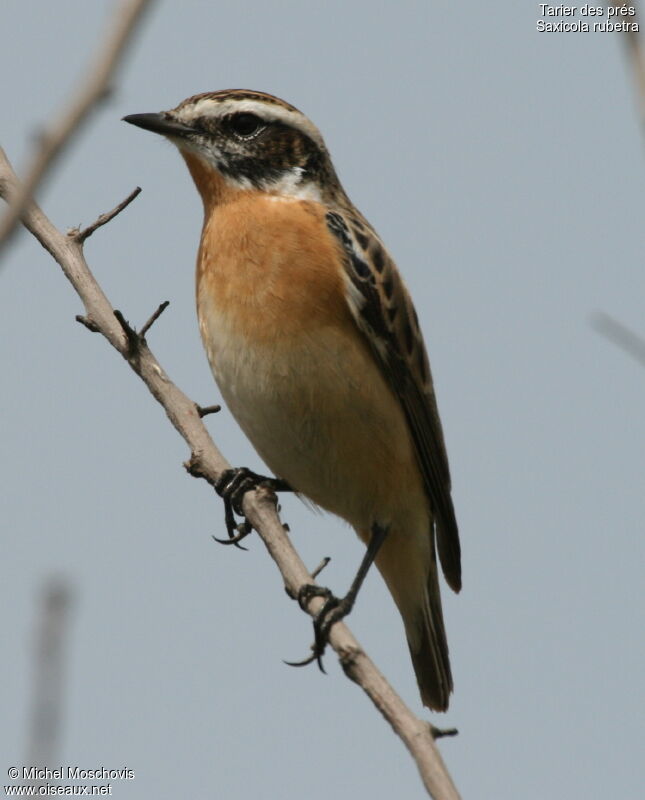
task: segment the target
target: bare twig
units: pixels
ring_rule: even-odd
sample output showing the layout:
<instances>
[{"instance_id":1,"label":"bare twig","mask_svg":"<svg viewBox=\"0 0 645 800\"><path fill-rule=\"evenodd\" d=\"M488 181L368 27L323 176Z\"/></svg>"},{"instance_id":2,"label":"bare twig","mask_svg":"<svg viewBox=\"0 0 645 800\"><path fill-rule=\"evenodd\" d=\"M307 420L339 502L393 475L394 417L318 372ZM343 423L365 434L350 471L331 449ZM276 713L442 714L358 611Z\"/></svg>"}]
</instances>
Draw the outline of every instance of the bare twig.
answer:
<instances>
[{"instance_id":1,"label":"bare twig","mask_svg":"<svg viewBox=\"0 0 645 800\"><path fill-rule=\"evenodd\" d=\"M641 365L645 366L645 340L633 331L604 312L595 312L591 318L591 323L595 330L604 336L637 360Z\"/></svg>"},{"instance_id":2,"label":"bare twig","mask_svg":"<svg viewBox=\"0 0 645 800\"><path fill-rule=\"evenodd\" d=\"M636 88L641 125L644 134L645 132L645 55L643 51L641 34L630 25L624 32L624 41L627 54L631 67ZM636 14L627 16L619 15L612 17L612 21L636 23L640 29L640 17L635 0L628 2L620 2L620 0L615 0L607 5L617 8L633 8Z\"/></svg>"},{"instance_id":3,"label":"bare twig","mask_svg":"<svg viewBox=\"0 0 645 800\"><path fill-rule=\"evenodd\" d=\"M81 315L76 315L74 319L85 327L90 331L95 333L101 331L95 324L92 320L85 316Z\"/></svg>"},{"instance_id":4,"label":"bare twig","mask_svg":"<svg viewBox=\"0 0 645 800\"><path fill-rule=\"evenodd\" d=\"M97 329L124 357L163 407L171 422L190 447L190 472L214 486L224 470L231 467L214 444L200 417L196 404L171 382L144 340L126 321L122 314L115 312L93 276L84 258L82 244L58 231L34 203L29 203L23 210L23 223L58 262L85 306L84 325L89 321L91 330ZM330 641L347 676L360 685L402 740L415 760L427 791L436 800L459 800L459 795L438 751L429 725L411 712L372 662L343 622L338 622L331 628ZM280 571L287 591L293 597L297 597L302 586L313 583L313 579L293 547L277 514L275 495L264 487L244 494L242 509L248 522L255 528ZM9 199L19 191L18 182L2 150L0 150L0 195ZM306 610L313 616L320 610L324 601L316 596L310 600Z\"/></svg>"},{"instance_id":5,"label":"bare twig","mask_svg":"<svg viewBox=\"0 0 645 800\"><path fill-rule=\"evenodd\" d=\"M139 332L139 336L143 339L145 339L147 333L152 326L165 310L171 302L169 301L163 301L142 327Z\"/></svg>"},{"instance_id":6,"label":"bare twig","mask_svg":"<svg viewBox=\"0 0 645 800\"><path fill-rule=\"evenodd\" d=\"M120 310L115 309L113 313L125 335L127 343L126 358L132 363L134 359L139 356L142 342L135 328L130 325Z\"/></svg>"},{"instance_id":7,"label":"bare twig","mask_svg":"<svg viewBox=\"0 0 645 800\"><path fill-rule=\"evenodd\" d=\"M458 730L455 728L444 728L446 729L439 728L429 723L430 730L432 735L435 740L441 738L449 737L453 737L458 735Z\"/></svg>"},{"instance_id":8,"label":"bare twig","mask_svg":"<svg viewBox=\"0 0 645 800\"><path fill-rule=\"evenodd\" d=\"M317 578L320 573L324 570L329 563L331 558L327 556L322 559L320 563L311 573L312 578Z\"/></svg>"},{"instance_id":9,"label":"bare twig","mask_svg":"<svg viewBox=\"0 0 645 800\"><path fill-rule=\"evenodd\" d=\"M81 244L99 228L108 223L119 214L141 193L141 187L136 187L129 195L109 212L99 215L96 221L87 227L81 230L77 229L73 229L67 233L74 238Z\"/></svg>"},{"instance_id":10,"label":"bare twig","mask_svg":"<svg viewBox=\"0 0 645 800\"><path fill-rule=\"evenodd\" d=\"M221 405L217 404L209 406L203 407L197 404L196 405L197 409L200 419L210 414L218 413L221 409Z\"/></svg>"},{"instance_id":11,"label":"bare twig","mask_svg":"<svg viewBox=\"0 0 645 800\"><path fill-rule=\"evenodd\" d=\"M39 146L25 179L0 222L0 248L14 230L28 202L56 158L71 140L91 111L107 96L112 78L136 27L151 0L122 0L112 20L108 31L92 65L84 73L87 77L58 118L45 128L39 139Z\"/></svg>"}]
</instances>

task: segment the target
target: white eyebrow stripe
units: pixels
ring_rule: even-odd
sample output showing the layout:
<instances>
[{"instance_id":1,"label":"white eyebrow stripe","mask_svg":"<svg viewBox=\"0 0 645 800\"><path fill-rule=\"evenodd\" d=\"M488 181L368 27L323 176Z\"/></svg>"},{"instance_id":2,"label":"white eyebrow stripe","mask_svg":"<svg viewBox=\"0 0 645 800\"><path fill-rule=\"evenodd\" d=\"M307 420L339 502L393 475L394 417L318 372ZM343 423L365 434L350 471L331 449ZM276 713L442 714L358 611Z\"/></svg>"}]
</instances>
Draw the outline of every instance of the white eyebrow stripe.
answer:
<instances>
[{"instance_id":1,"label":"white eyebrow stripe","mask_svg":"<svg viewBox=\"0 0 645 800\"><path fill-rule=\"evenodd\" d=\"M177 116L181 121L189 122L201 116L224 117L234 113L252 113L269 122L276 121L283 122L301 131L309 137L320 146L324 148L324 143L321 135L317 128L300 112L250 98L221 100L205 97L184 107L180 107L176 112Z\"/></svg>"}]
</instances>

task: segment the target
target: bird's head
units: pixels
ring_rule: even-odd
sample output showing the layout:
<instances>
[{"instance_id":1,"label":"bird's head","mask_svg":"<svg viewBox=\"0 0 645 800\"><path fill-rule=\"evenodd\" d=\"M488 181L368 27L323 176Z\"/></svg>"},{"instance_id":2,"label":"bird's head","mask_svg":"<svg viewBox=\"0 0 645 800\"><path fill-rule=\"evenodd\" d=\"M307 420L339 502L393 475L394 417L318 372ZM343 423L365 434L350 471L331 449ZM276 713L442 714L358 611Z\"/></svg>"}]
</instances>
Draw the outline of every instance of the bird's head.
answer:
<instances>
[{"instance_id":1,"label":"bird's head","mask_svg":"<svg viewBox=\"0 0 645 800\"><path fill-rule=\"evenodd\" d=\"M325 202L342 191L321 134L309 119L293 106L269 94L247 90L224 90L190 97L171 110L158 113L135 114L124 117L126 122L165 136L179 148L205 201L207 192L212 192L216 174L220 189L259 190L279 195Z\"/></svg>"}]
</instances>

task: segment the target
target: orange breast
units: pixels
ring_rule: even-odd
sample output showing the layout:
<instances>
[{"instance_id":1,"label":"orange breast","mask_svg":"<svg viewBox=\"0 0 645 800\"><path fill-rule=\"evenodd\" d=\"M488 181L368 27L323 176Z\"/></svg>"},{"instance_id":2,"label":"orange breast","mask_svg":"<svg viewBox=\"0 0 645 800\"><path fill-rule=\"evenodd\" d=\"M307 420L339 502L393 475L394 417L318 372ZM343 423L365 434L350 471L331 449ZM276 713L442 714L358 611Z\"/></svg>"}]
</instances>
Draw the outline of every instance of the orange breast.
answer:
<instances>
[{"instance_id":1,"label":"orange breast","mask_svg":"<svg viewBox=\"0 0 645 800\"><path fill-rule=\"evenodd\" d=\"M343 274L336 243L326 226L323 208L314 202L290 200L261 193L241 191L207 212L200 246L197 269L198 306L207 303L211 312L225 317L228 323L248 339L261 341L297 335L304 330L331 324L349 326L354 325L344 297Z\"/></svg>"}]
</instances>

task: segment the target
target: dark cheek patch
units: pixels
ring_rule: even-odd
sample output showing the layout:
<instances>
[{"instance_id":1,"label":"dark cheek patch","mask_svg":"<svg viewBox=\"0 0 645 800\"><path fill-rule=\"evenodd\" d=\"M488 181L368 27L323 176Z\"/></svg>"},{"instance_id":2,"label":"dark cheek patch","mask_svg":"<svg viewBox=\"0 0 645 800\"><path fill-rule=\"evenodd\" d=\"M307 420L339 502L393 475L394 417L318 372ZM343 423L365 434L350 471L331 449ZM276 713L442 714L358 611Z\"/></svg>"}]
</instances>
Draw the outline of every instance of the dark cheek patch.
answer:
<instances>
[{"instance_id":1,"label":"dark cheek patch","mask_svg":"<svg viewBox=\"0 0 645 800\"><path fill-rule=\"evenodd\" d=\"M297 168L306 170L309 163L315 159L316 144L307 137L289 127L274 123L253 139L232 142L232 140L221 131L219 148L221 153L220 171L234 178L239 177L247 179L255 186L260 188L278 180L286 173Z\"/></svg>"}]
</instances>

